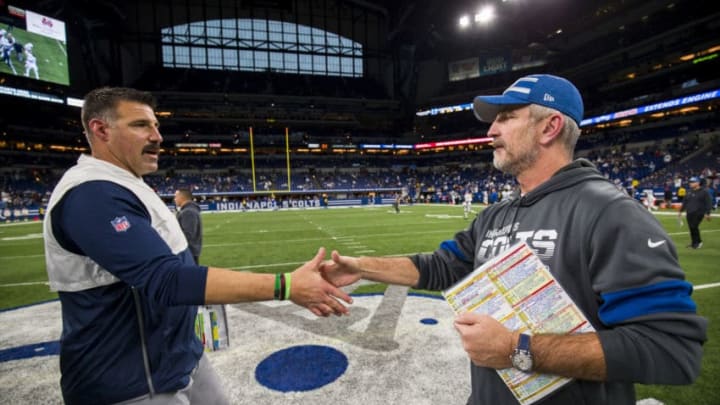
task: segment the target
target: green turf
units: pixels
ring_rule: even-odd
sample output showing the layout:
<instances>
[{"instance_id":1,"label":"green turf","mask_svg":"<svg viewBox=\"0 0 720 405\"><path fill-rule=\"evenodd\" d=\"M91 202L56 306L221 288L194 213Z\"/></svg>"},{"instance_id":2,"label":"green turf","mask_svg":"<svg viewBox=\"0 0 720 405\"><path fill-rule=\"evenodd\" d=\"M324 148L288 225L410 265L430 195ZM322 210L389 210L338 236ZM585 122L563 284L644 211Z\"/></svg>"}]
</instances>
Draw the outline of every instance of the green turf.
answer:
<instances>
[{"instance_id":1,"label":"green turf","mask_svg":"<svg viewBox=\"0 0 720 405\"><path fill-rule=\"evenodd\" d=\"M432 251L444 240L451 238L455 232L466 227L470 221L462 219L462 206L428 206L403 206L401 214L395 215L389 206L370 208L208 214L203 216L205 238L201 264L261 272L291 271L305 261L310 259L320 245L350 255L396 255ZM41 223L0 226L0 309L29 304L56 297L43 282L47 281L44 262L41 234ZM638 386L638 398L653 397L667 404L720 404L720 396L713 387L715 379L720 377L720 295L717 288L698 289L694 294L700 313L709 319L708 341L706 345L702 373L697 382L690 386ZM696 285L720 282L720 273L717 268L720 257L720 219L702 223L704 246L698 250L686 249L689 239L686 226L680 227L675 216L658 216L676 243L681 263L689 281ZM382 285L373 284L361 287L357 292L376 292L385 289Z\"/></svg>"}]
</instances>

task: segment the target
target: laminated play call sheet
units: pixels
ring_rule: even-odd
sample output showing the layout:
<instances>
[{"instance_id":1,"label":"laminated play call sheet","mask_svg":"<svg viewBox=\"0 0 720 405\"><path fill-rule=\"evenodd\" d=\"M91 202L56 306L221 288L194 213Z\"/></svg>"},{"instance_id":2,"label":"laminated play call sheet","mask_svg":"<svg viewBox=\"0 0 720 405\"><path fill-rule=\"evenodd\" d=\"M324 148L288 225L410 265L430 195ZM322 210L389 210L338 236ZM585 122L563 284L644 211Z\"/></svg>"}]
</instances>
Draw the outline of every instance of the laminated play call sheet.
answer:
<instances>
[{"instance_id":1,"label":"laminated play call sheet","mask_svg":"<svg viewBox=\"0 0 720 405\"><path fill-rule=\"evenodd\" d=\"M474 312L491 316L509 329L529 334L554 333L558 334L591 332L595 330L540 259L524 241L516 244L476 269L457 284L443 291L443 295L456 314ZM526 405L532 404L571 381L571 379L552 375L536 373L526 373L513 368L498 370L500 376L521 404Z\"/></svg>"}]
</instances>

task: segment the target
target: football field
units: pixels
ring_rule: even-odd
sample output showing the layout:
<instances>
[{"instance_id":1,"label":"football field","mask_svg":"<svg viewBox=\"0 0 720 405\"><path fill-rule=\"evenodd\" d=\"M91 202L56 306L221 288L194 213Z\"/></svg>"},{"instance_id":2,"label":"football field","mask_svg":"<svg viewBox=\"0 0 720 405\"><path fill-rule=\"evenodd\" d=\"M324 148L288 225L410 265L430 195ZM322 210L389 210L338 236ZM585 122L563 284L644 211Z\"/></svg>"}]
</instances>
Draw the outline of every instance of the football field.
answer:
<instances>
[{"instance_id":1,"label":"football field","mask_svg":"<svg viewBox=\"0 0 720 405\"><path fill-rule=\"evenodd\" d=\"M468 394L468 364L452 326L452 311L439 297L424 292L364 283L353 290L356 300L349 317L318 319L307 311L286 303L259 303L228 306L232 347L226 352L212 352L209 356L236 403L328 403L341 401L347 404L404 403L462 403ZM471 223L463 218L461 206L434 205L401 206L401 214L395 214L391 206L203 214L204 240L201 264L255 272L290 272L312 257L320 246L349 255L403 255L430 251ZM59 399L57 356L17 358L7 355L15 347L58 340L60 325L56 295L48 290L44 261L41 223L0 224L0 321L4 323L0 336L0 403L56 403ZM720 217L701 224L705 246L698 250L685 249L689 239L687 227L679 225L675 213L662 213L658 218L673 238L688 279L697 288L693 294L700 313L710 320L701 377L691 386L638 386L638 399L654 398L666 404L719 404L720 398L713 381L720 376L720 290L713 284L720 284ZM302 392L281 392L257 384L257 365L269 354L300 343L338 348L349 359L335 383Z\"/></svg>"}]
</instances>

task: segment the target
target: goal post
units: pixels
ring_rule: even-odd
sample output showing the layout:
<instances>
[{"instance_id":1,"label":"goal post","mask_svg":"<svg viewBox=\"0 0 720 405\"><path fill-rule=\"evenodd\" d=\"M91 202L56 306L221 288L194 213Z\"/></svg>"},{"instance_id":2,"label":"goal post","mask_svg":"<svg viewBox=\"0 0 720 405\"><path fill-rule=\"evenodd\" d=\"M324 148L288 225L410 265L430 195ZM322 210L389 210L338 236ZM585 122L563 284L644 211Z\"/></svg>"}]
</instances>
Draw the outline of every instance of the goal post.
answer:
<instances>
[{"instance_id":1,"label":"goal post","mask_svg":"<svg viewBox=\"0 0 720 405\"><path fill-rule=\"evenodd\" d=\"M289 128L285 126L285 156L286 164L287 186L287 190L262 190L259 192L275 192L292 191L291 174L290 152L289 135ZM256 171L254 145L254 133L253 128L251 125L249 128L250 154L252 180L253 192L257 193Z\"/></svg>"}]
</instances>

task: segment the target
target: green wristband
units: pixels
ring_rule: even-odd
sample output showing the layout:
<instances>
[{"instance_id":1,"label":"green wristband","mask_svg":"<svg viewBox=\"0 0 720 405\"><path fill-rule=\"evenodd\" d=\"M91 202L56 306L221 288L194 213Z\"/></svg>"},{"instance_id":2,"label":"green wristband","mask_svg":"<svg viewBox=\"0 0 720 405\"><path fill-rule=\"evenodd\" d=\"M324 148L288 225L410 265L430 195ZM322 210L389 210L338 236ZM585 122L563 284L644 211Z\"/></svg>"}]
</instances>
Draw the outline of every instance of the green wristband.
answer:
<instances>
[{"instance_id":1,"label":"green wristband","mask_svg":"<svg viewBox=\"0 0 720 405\"><path fill-rule=\"evenodd\" d=\"M279 300L283 299L282 298L281 283L281 273L276 273L275 281L274 294L274 299Z\"/></svg>"},{"instance_id":2,"label":"green wristband","mask_svg":"<svg viewBox=\"0 0 720 405\"><path fill-rule=\"evenodd\" d=\"M291 282L291 273L285 273L285 284L284 299L286 300L290 298Z\"/></svg>"}]
</instances>

